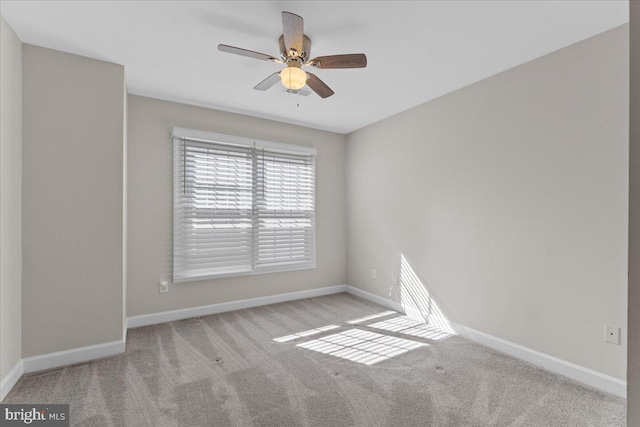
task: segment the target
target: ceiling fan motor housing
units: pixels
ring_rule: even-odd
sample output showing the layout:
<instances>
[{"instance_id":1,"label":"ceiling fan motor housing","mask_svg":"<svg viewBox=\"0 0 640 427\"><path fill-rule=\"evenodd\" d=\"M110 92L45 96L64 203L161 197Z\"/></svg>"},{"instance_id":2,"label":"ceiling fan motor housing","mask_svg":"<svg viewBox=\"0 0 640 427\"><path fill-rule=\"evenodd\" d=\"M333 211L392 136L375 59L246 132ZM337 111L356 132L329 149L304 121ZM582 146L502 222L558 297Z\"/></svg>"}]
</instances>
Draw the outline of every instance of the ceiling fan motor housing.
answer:
<instances>
[{"instance_id":1,"label":"ceiling fan motor housing","mask_svg":"<svg viewBox=\"0 0 640 427\"><path fill-rule=\"evenodd\" d=\"M304 63L308 61L310 57L311 47L311 42L310 38L303 34L303 47L302 52L297 52L294 50L288 51L285 45L284 38L283 34L279 39L279 45L283 60L286 62L290 62L291 60L295 60Z\"/></svg>"}]
</instances>

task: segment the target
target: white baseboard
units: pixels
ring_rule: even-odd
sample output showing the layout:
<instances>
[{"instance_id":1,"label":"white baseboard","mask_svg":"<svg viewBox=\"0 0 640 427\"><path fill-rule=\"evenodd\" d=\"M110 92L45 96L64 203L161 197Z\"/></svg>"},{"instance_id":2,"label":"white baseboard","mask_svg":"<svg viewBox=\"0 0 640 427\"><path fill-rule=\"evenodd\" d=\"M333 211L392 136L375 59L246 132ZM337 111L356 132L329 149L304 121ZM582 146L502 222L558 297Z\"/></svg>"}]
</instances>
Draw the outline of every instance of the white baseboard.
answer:
<instances>
[{"instance_id":1,"label":"white baseboard","mask_svg":"<svg viewBox=\"0 0 640 427\"><path fill-rule=\"evenodd\" d=\"M23 359L24 367L24 373L28 373L64 366L80 363L124 353L125 349L125 341L115 341L112 342L77 348L26 358Z\"/></svg>"},{"instance_id":2,"label":"white baseboard","mask_svg":"<svg viewBox=\"0 0 640 427\"><path fill-rule=\"evenodd\" d=\"M20 359L0 382L0 402L2 402L21 377L23 373L23 361L24 360Z\"/></svg>"},{"instance_id":3,"label":"white baseboard","mask_svg":"<svg viewBox=\"0 0 640 427\"><path fill-rule=\"evenodd\" d=\"M375 303L382 306L401 313L406 313L400 303L391 300L368 292L352 286L346 285L346 292L347 292L353 295Z\"/></svg>"},{"instance_id":4,"label":"white baseboard","mask_svg":"<svg viewBox=\"0 0 640 427\"><path fill-rule=\"evenodd\" d=\"M613 377L543 353L470 328L465 326L452 323L453 328L457 334L469 340L525 361L553 372L614 395L626 398L626 381ZM347 292L385 307L400 312L404 312L401 304L348 285Z\"/></svg>"},{"instance_id":5,"label":"white baseboard","mask_svg":"<svg viewBox=\"0 0 640 427\"><path fill-rule=\"evenodd\" d=\"M321 296L344 292L347 290L345 285L333 286L268 296L229 302L183 309L155 313L144 315L133 316L127 318L127 327L132 328L203 316L243 309L290 301Z\"/></svg>"},{"instance_id":6,"label":"white baseboard","mask_svg":"<svg viewBox=\"0 0 640 427\"><path fill-rule=\"evenodd\" d=\"M614 395L621 397L626 398L626 381L604 374L523 346L473 329L465 326L451 323L453 327L460 336L485 346L546 369L550 371Z\"/></svg>"}]
</instances>

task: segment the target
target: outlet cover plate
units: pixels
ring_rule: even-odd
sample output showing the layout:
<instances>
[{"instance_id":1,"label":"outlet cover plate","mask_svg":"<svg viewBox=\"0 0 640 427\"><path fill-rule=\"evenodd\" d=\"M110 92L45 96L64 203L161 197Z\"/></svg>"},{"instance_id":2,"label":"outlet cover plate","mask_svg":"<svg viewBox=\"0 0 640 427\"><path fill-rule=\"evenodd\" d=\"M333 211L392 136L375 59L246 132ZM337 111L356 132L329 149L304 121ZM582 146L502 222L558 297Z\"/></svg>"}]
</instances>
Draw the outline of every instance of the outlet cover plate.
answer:
<instances>
[{"instance_id":1,"label":"outlet cover plate","mask_svg":"<svg viewBox=\"0 0 640 427\"><path fill-rule=\"evenodd\" d=\"M159 292L162 293L167 293L168 291L169 282L167 281L160 281L159 284Z\"/></svg>"},{"instance_id":2,"label":"outlet cover plate","mask_svg":"<svg viewBox=\"0 0 640 427\"><path fill-rule=\"evenodd\" d=\"M619 345L620 345L620 328L615 326L607 325L605 323L605 341L612 344Z\"/></svg>"}]
</instances>

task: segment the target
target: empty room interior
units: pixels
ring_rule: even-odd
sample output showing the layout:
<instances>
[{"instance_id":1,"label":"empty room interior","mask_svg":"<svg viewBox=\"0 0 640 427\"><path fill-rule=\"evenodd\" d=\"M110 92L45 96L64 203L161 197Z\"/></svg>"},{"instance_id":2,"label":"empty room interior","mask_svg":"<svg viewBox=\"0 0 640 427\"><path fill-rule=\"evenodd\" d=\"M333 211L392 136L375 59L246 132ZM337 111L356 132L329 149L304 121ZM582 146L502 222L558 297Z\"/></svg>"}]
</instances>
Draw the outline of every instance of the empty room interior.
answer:
<instances>
[{"instance_id":1,"label":"empty room interior","mask_svg":"<svg viewBox=\"0 0 640 427\"><path fill-rule=\"evenodd\" d=\"M0 49L0 425L167 426L640 426L640 3L633 0L572 1L0 1Z\"/></svg>"}]
</instances>

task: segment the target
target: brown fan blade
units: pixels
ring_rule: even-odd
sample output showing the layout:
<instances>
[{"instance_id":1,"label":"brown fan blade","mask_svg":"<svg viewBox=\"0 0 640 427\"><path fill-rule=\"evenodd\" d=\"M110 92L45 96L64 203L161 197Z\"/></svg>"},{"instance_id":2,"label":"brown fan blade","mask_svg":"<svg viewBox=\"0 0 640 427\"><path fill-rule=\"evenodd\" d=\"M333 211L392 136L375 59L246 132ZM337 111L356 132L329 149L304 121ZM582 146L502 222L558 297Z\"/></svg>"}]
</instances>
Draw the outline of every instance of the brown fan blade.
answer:
<instances>
[{"instance_id":1,"label":"brown fan blade","mask_svg":"<svg viewBox=\"0 0 640 427\"><path fill-rule=\"evenodd\" d=\"M307 85L316 93L322 98L326 98L332 96L334 93L332 89L327 86L324 82L315 75L311 73L306 73L308 74Z\"/></svg>"},{"instance_id":2,"label":"brown fan blade","mask_svg":"<svg viewBox=\"0 0 640 427\"><path fill-rule=\"evenodd\" d=\"M270 88L275 84L279 82L280 82L280 73L276 72L265 79L253 88L256 90L264 91Z\"/></svg>"},{"instance_id":3,"label":"brown fan blade","mask_svg":"<svg viewBox=\"0 0 640 427\"><path fill-rule=\"evenodd\" d=\"M282 63L283 61L279 59L269 55L236 47L231 46L222 44L218 44L218 50L229 53L261 60L264 60L273 62Z\"/></svg>"},{"instance_id":4,"label":"brown fan blade","mask_svg":"<svg viewBox=\"0 0 640 427\"><path fill-rule=\"evenodd\" d=\"M303 23L303 18L295 14L284 11L282 13L283 31L285 46L288 51L293 49L299 54L301 54L303 50L303 36L304 32Z\"/></svg>"},{"instance_id":5,"label":"brown fan blade","mask_svg":"<svg viewBox=\"0 0 640 427\"><path fill-rule=\"evenodd\" d=\"M341 55L334 55L318 57L307 62L307 65L311 65L323 69L357 68L364 68L367 64L367 59L365 54L345 54Z\"/></svg>"}]
</instances>

